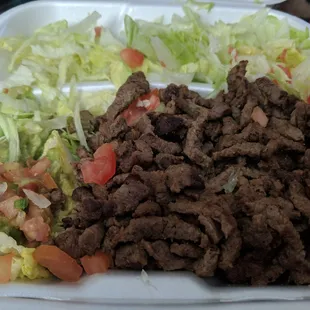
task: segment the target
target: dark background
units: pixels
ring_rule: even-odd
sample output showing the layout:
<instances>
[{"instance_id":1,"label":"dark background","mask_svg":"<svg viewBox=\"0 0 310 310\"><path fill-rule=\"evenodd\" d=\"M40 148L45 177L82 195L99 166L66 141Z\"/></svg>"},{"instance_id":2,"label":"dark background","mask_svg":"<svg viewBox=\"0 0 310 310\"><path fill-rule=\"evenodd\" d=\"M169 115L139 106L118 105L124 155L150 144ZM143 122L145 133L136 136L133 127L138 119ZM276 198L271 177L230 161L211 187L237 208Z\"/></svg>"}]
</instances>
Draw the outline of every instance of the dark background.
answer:
<instances>
[{"instance_id":1,"label":"dark background","mask_svg":"<svg viewBox=\"0 0 310 310\"><path fill-rule=\"evenodd\" d=\"M310 21L310 0L288 0L283 3L278 5L273 6L276 9L281 10L297 16L309 21ZM9 1L1 1L0 8L0 13L5 11L11 8L24 3L30 2L31 1L23 0L13 0Z\"/></svg>"}]
</instances>

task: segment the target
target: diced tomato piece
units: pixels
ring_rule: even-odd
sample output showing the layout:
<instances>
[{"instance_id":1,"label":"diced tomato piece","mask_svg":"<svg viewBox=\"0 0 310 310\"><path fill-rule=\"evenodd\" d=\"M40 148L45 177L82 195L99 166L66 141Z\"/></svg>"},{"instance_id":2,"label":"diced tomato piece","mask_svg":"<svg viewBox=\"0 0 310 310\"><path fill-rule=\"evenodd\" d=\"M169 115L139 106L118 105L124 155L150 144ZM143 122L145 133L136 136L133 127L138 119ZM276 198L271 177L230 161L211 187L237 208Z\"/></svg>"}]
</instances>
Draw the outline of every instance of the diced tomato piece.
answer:
<instances>
[{"instance_id":1,"label":"diced tomato piece","mask_svg":"<svg viewBox=\"0 0 310 310\"><path fill-rule=\"evenodd\" d=\"M23 185L19 188L18 193L20 196L25 197L25 195L23 191L23 189L27 189L35 192L39 192L39 188L40 188L38 183L33 181L28 181L30 182Z\"/></svg>"},{"instance_id":2,"label":"diced tomato piece","mask_svg":"<svg viewBox=\"0 0 310 310\"><path fill-rule=\"evenodd\" d=\"M46 188L50 190L53 189L57 189L58 187L56 183L52 177L49 173L44 173L43 176L43 184Z\"/></svg>"},{"instance_id":3,"label":"diced tomato piece","mask_svg":"<svg viewBox=\"0 0 310 310\"><path fill-rule=\"evenodd\" d=\"M101 145L96 151L94 154L94 158L97 159L106 158L104 157L110 158L116 162L116 156L114 151L113 148L112 144L108 143Z\"/></svg>"},{"instance_id":4,"label":"diced tomato piece","mask_svg":"<svg viewBox=\"0 0 310 310\"><path fill-rule=\"evenodd\" d=\"M93 183L97 184L102 185L106 184L115 174L116 170L116 157L114 152L106 155L108 156L106 157L101 157L92 161L86 161L82 163L81 168L82 173L84 181L86 184Z\"/></svg>"},{"instance_id":5,"label":"diced tomato piece","mask_svg":"<svg viewBox=\"0 0 310 310\"><path fill-rule=\"evenodd\" d=\"M122 114L122 115L125 119L128 126L132 126L145 114L147 110L145 108L141 107L137 107L135 101L135 103L130 105Z\"/></svg>"},{"instance_id":6,"label":"diced tomato piece","mask_svg":"<svg viewBox=\"0 0 310 310\"><path fill-rule=\"evenodd\" d=\"M3 93L8 94L9 90L8 88L4 88L3 91Z\"/></svg>"},{"instance_id":7,"label":"diced tomato piece","mask_svg":"<svg viewBox=\"0 0 310 310\"><path fill-rule=\"evenodd\" d=\"M5 254L7 255L0 256L0 283L4 284L9 282L11 277L11 271L13 259L13 254Z\"/></svg>"},{"instance_id":8,"label":"diced tomato piece","mask_svg":"<svg viewBox=\"0 0 310 310\"><path fill-rule=\"evenodd\" d=\"M160 61L161 66L165 68L166 68L166 64L162 61Z\"/></svg>"},{"instance_id":9,"label":"diced tomato piece","mask_svg":"<svg viewBox=\"0 0 310 310\"><path fill-rule=\"evenodd\" d=\"M158 89L154 89L149 95L150 95L148 100L150 101L150 104L146 107L147 111L152 111L156 110L156 109L160 104L159 93Z\"/></svg>"},{"instance_id":10,"label":"diced tomato piece","mask_svg":"<svg viewBox=\"0 0 310 310\"><path fill-rule=\"evenodd\" d=\"M3 170L5 171L1 173L3 174L2 175L7 181L12 182L17 182L21 181L24 177L23 169L21 165L18 163L13 162L11 163L5 163L1 168L2 172Z\"/></svg>"},{"instance_id":11,"label":"diced tomato piece","mask_svg":"<svg viewBox=\"0 0 310 310\"><path fill-rule=\"evenodd\" d=\"M16 192L15 191L11 189L7 189L5 193L0 196L0 202L2 202L12 197L16 196Z\"/></svg>"},{"instance_id":12,"label":"diced tomato piece","mask_svg":"<svg viewBox=\"0 0 310 310\"><path fill-rule=\"evenodd\" d=\"M292 75L290 69L281 65L278 65L278 67L284 71L284 72L288 77L290 80L292 77Z\"/></svg>"},{"instance_id":13,"label":"diced tomato piece","mask_svg":"<svg viewBox=\"0 0 310 310\"><path fill-rule=\"evenodd\" d=\"M36 217L26 220L20 228L24 233L26 237L29 241L39 241L44 242L48 241L48 239L50 232L50 227L46 222L45 224L44 220L42 216L36 216Z\"/></svg>"},{"instance_id":14,"label":"diced tomato piece","mask_svg":"<svg viewBox=\"0 0 310 310\"><path fill-rule=\"evenodd\" d=\"M273 83L277 85L279 85L279 82L278 81L274 79L275 80L272 80Z\"/></svg>"},{"instance_id":15,"label":"diced tomato piece","mask_svg":"<svg viewBox=\"0 0 310 310\"><path fill-rule=\"evenodd\" d=\"M99 38L101 36L102 28L103 27L98 26L94 28L95 34L95 38Z\"/></svg>"},{"instance_id":16,"label":"diced tomato piece","mask_svg":"<svg viewBox=\"0 0 310 310\"><path fill-rule=\"evenodd\" d=\"M14 218L18 215L19 211L14 205L15 201L19 200L22 198L16 195L14 196L9 198L1 202L0 203L0 212L2 213L10 220Z\"/></svg>"},{"instance_id":17,"label":"diced tomato piece","mask_svg":"<svg viewBox=\"0 0 310 310\"><path fill-rule=\"evenodd\" d=\"M126 120L128 126L132 126L138 121L140 117L148 111L154 111L160 104L159 94L159 90L158 89L154 89L149 93L143 95L129 105L129 106L122 114L122 115ZM144 106L138 106L139 102L143 101L147 101L145 100L149 101L149 104Z\"/></svg>"},{"instance_id":18,"label":"diced tomato piece","mask_svg":"<svg viewBox=\"0 0 310 310\"><path fill-rule=\"evenodd\" d=\"M111 258L110 256L100 251L98 251L92 256L85 256L80 259L82 265L86 273L89 275L100 273L104 273L107 272L110 266Z\"/></svg>"},{"instance_id":19,"label":"diced tomato piece","mask_svg":"<svg viewBox=\"0 0 310 310\"><path fill-rule=\"evenodd\" d=\"M45 223L50 224L52 221L53 216L50 208L39 208L39 207L35 205L30 201L29 204L27 215L27 220L38 217L42 217Z\"/></svg>"},{"instance_id":20,"label":"diced tomato piece","mask_svg":"<svg viewBox=\"0 0 310 310\"><path fill-rule=\"evenodd\" d=\"M277 59L283 63L285 63L287 53L287 49L284 49L280 55L279 55Z\"/></svg>"},{"instance_id":21,"label":"diced tomato piece","mask_svg":"<svg viewBox=\"0 0 310 310\"><path fill-rule=\"evenodd\" d=\"M144 61L144 55L140 52L137 50L130 48L124 48L120 53L120 55L122 59L130 68L134 69L142 66L142 65Z\"/></svg>"},{"instance_id":22,"label":"diced tomato piece","mask_svg":"<svg viewBox=\"0 0 310 310\"><path fill-rule=\"evenodd\" d=\"M49 167L50 167L51 163L51 161L46 157L45 157L40 160L30 169L30 173L34 176L36 176L44 174Z\"/></svg>"},{"instance_id":23,"label":"diced tomato piece","mask_svg":"<svg viewBox=\"0 0 310 310\"><path fill-rule=\"evenodd\" d=\"M307 103L310 104L310 95L307 99Z\"/></svg>"},{"instance_id":24,"label":"diced tomato piece","mask_svg":"<svg viewBox=\"0 0 310 310\"><path fill-rule=\"evenodd\" d=\"M71 257L66 253L57 247L49 245L41 245L34 251L33 256L36 262L45 267L53 274L60 279L66 281L71 282L75 282L79 280L82 274L83 270L81 266L76 262L76 260Z\"/></svg>"}]
</instances>

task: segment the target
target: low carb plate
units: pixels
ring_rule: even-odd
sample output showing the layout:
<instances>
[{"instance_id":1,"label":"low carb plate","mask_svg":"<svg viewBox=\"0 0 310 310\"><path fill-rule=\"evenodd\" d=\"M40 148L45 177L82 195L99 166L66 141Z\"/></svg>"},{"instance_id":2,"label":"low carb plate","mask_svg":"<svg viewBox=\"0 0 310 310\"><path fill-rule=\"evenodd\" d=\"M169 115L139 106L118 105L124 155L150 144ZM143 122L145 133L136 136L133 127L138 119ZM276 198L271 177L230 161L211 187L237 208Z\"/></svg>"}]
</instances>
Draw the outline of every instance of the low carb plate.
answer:
<instances>
[{"instance_id":1,"label":"low carb plate","mask_svg":"<svg viewBox=\"0 0 310 310\"><path fill-rule=\"evenodd\" d=\"M215 279L202 280L190 273L176 272L171 273L155 272L149 273L149 282L143 281L139 272L111 271L104 275L97 275L83 278L79 283L71 284L54 281L31 282L27 283L16 282L1 286L0 297L16 297L71 301L85 303L134 304L185 304L189 305L222 302L256 301L275 300L302 300L310 299L310 290L306 287L272 287L264 288L230 287ZM0 16L0 36L11 36L30 33L40 26L61 19L66 19L71 23L81 20L86 14L96 10L103 16L100 23L117 33L123 28L124 15L128 14L135 18L141 18L151 20L163 14L167 20L175 13L182 14L181 6L175 2L169 4L159 1L155 4L149 1L126 1L41 1L29 3L15 8ZM203 16L213 23L220 19L226 22L238 21L243 15L254 13L258 8L252 3L234 6L226 6L222 3L215 6L211 14ZM113 86L108 83L84 83L77 86L80 91L87 91L112 90ZM280 12L271 11L272 14L280 18L287 17L291 25L298 28L303 28L308 25L303 21ZM212 91L211 87L197 83L190 86L191 89L196 91L205 96ZM0 63L2 68L7 68L8 56L2 52L0 56ZM0 81L5 79L8 73L2 70L0 74ZM64 86L63 91L68 94L69 88ZM164 85L151 85L155 87L164 87Z\"/></svg>"}]
</instances>

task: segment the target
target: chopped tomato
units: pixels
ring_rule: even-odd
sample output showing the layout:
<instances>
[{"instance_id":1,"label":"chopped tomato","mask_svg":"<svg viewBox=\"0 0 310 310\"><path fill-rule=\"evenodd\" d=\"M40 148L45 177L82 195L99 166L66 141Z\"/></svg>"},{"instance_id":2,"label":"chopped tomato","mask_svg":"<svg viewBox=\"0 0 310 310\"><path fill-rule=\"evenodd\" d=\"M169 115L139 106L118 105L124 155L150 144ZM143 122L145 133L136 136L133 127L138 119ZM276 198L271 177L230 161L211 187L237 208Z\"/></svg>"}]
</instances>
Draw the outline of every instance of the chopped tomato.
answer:
<instances>
[{"instance_id":1,"label":"chopped tomato","mask_svg":"<svg viewBox=\"0 0 310 310\"><path fill-rule=\"evenodd\" d=\"M166 68L166 64L162 61L160 61L161 66L165 68Z\"/></svg>"},{"instance_id":2,"label":"chopped tomato","mask_svg":"<svg viewBox=\"0 0 310 310\"><path fill-rule=\"evenodd\" d=\"M3 93L7 94L9 91L9 89L8 88L4 88L3 91Z\"/></svg>"},{"instance_id":3,"label":"chopped tomato","mask_svg":"<svg viewBox=\"0 0 310 310\"><path fill-rule=\"evenodd\" d=\"M101 145L96 151L94 154L94 158L97 159L106 158L106 157L111 159L112 160L116 162L116 156L114 151L113 148L112 144L108 143Z\"/></svg>"},{"instance_id":4,"label":"chopped tomato","mask_svg":"<svg viewBox=\"0 0 310 310\"><path fill-rule=\"evenodd\" d=\"M48 239L50 232L50 227L46 222L45 224L44 220L42 216L36 216L36 217L26 220L20 228L24 233L26 237L29 241L40 241L44 242L48 241Z\"/></svg>"},{"instance_id":5,"label":"chopped tomato","mask_svg":"<svg viewBox=\"0 0 310 310\"><path fill-rule=\"evenodd\" d=\"M53 216L51 211L49 207L47 208L39 208L39 207L35 205L30 201L29 204L27 215L27 220L38 217L42 217L45 223L50 224L52 221Z\"/></svg>"},{"instance_id":6,"label":"chopped tomato","mask_svg":"<svg viewBox=\"0 0 310 310\"><path fill-rule=\"evenodd\" d=\"M0 256L0 283L7 283L10 281L11 275L11 271L13 259L13 254L5 254L7 255Z\"/></svg>"},{"instance_id":7,"label":"chopped tomato","mask_svg":"<svg viewBox=\"0 0 310 310\"><path fill-rule=\"evenodd\" d=\"M279 85L279 82L278 81L274 79L275 80L272 80L273 83L277 85Z\"/></svg>"},{"instance_id":8,"label":"chopped tomato","mask_svg":"<svg viewBox=\"0 0 310 310\"><path fill-rule=\"evenodd\" d=\"M95 38L99 38L101 35L102 29L103 28L99 26L94 28L95 34Z\"/></svg>"},{"instance_id":9,"label":"chopped tomato","mask_svg":"<svg viewBox=\"0 0 310 310\"><path fill-rule=\"evenodd\" d=\"M290 80L292 77L292 75L290 69L281 65L278 65L278 67L284 71L284 72L288 77Z\"/></svg>"},{"instance_id":10,"label":"chopped tomato","mask_svg":"<svg viewBox=\"0 0 310 310\"><path fill-rule=\"evenodd\" d=\"M4 214L9 220L13 219L17 216L20 211L14 206L15 201L19 200L22 198L16 195L14 196L9 198L1 202L0 203L0 212Z\"/></svg>"},{"instance_id":11,"label":"chopped tomato","mask_svg":"<svg viewBox=\"0 0 310 310\"><path fill-rule=\"evenodd\" d=\"M103 185L107 183L115 174L116 170L116 161L115 157L105 157L92 161L86 161L82 163L81 168L82 173L84 181L87 184L95 183L96 184Z\"/></svg>"},{"instance_id":12,"label":"chopped tomato","mask_svg":"<svg viewBox=\"0 0 310 310\"><path fill-rule=\"evenodd\" d=\"M158 89L154 89L149 93L143 95L129 105L129 106L122 114L122 115L126 120L128 126L132 126L138 121L140 117L148 111L154 111L160 104L159 94L159 90Z\"/></svg>"},{"instance_id":13,"label":"chopped tomato","mask_svg":"<svg viewBox=\"0 0 310 310\"><path fill-rule=\"evenodd\" d=\"M11 189L7 189L5 193L0 196L0 202L2 202L12 197L16 196L16 192Z\"/></svg>"},{"instance_id":14,"label":"chopped tomato","mask_svg":"<svg viewBox=\"0 0 310 310\"><path fill-rule=\"evenodd\" d=\"M128 126L133 126L147 111L145 108L141 107L137 107L135 102L135 104L131 104L122 114L126 121Z\"/></svg>"},{"instance_id":15,"label":"chopped tomato","mask_svg":"<svg viewBox=\"0 0 310 310\"><path fill-rule=\"evenodd\" d=\"M158 89L153 89L147 96L147 98L141 100L149 100L150 104L145 108L149 111L153 111L157 109L156 108L160 105L159 93Z\"/></svg>"},{"instance_id":16,"label":"chopped tomato","mask_svg":"<svg viewBox=\"0 0 310 310\"><path fill-rule=\"evenodd\" d=\"M76 260L71 257L66 253L57 247L49 245L41 245L34 251L33 256L36 262L45 267L53 274L60 279L66 281L71 282L75 282L79 280L82 274L83 270L81 266L76 262Z\"/></svg>"},{"instance_id":17,"label":"chopped tomato","mask_svg":"<svg viewBox=\"0 0 310 310\"><path fill-rule=\"evenodd\" d=\"M310 104L310 95L307 99L307 103Z\"/></svg>"},{"instance_id":18,"label":"chopped tomato","mask_svg":"<svg viewBox=\"0 0 310 310\"><path fill-rule=\"evenodd\" d=\"M43 176L43 184L46 188L50 190L53 189L57 189L58 187L56 183L52 177L49 173L44 173Z\"/></svg>"},{"instance_id":19,"label":"chopped tomato","mask_svg":"<svg viewBox=\"0 0 310 310\"><path fill-rule=\"evenodd\" d=\"M87 255L81 258L81 263L86 273L89 275L100 273L104 273L107 272L110 266L111 259L110 256L100 251L98 251L92 256L87 256Z\"/></svg>"},{"instance_id":20,"label":"chopped tomato","mask_svg":"<svg viewBox=\"0 0 310 310\"><path fill-rule=\"evenodd\" d=\"M134 69L138 67L142 66L142 65L144 61L144 55L140 52L137 50L130 48L124 48L120 53L120 55L122 59L130 68Z\"/></svg>"},{"instance_id":21,"label":"chopped tomato","mask_svg":"<svg viewBox=\"0 0 310 310\"><path fill-rule=\"evenodd\" d=\"M278 56L278 60L282 62L283 63L285 63L287 53L287 49L284 49L280 55Z\"/></svg>"},{"instance_id":22,"label":"chopped tomato","mask_svg":"<svg viewBox=\"0 0 310 310\"><path fill-rule=\"evenodd\" d=\"M25 195L23 191L23 189L27 189L32 191L37 192L39 191L39 186L37 182L33 181L29 181L29 183L27 183L21 186L20 187L18 191L18 194L21 196L25 197Z\"/></svg>"},{"instance_id":23,"label":"chopped tomato","mask_svg":"<svg viewBox=\"0 0 310 310\"><path fill-rule=\"evenodd\" d=\"M44 174L49 167L50 167L51 163L51 161L46 157L45 157L40 160L30 169L30 173L34 176L36 176Z\"/></svg>"},{"instance_id":24,"label":"chopped tomato","mask_svg":"<svg viewBox=\"0 0 310 310\"><path fill-rule=\"evenodd\" d=\"M98 148L94 154L94 161L84 161L81 165L81 169L83 177L85 183L93 183L103 185L107 183L115 174L116 170L116 156L112 144L104 144Z\"/></svg>"}]
</instances>

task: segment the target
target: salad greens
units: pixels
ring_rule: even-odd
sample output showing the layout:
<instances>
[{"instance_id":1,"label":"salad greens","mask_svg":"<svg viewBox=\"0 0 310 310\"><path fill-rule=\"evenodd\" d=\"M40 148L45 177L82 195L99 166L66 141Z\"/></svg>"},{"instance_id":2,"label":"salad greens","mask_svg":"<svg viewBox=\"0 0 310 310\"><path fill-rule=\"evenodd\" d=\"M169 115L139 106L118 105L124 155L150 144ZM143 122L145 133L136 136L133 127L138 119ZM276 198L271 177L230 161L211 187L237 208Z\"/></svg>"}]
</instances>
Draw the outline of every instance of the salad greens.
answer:
<instances>
[{"instance_id":1,"label":"salad greens","mask_svg":"<svg viewBox=\"0 0 310 310\"><path fill-rule=\"evenodd\" d=\"M11 280L22 279L26 278L31 280L50 277L50 274L48 270L36 263L32 255L35 249L31 248L27 248L17 244L17 243L14 239L3 232L0 232L0 256L9 253L13 253L13 260L11 270Z\"/></svg>"},{"instance_id":2,"label":"salad greens","mask_svg":"<svg viewBox=\"0 0 310 310\"><path fill-rule=\"evenodd\" d=\"M269 14L266 8L252 15L246 16L236 23L229 24L219 21L214 24L208 22L208 13L213 7L213 3L202 3L192 0L183 6L184 16L173 14L170 24L165 23L163 18L158 18L154 21L135 20L126 14L124 21L124 32L115 36L109 28L97 26L101 17L99 13L94 12L75 25L69 26L65 19L38 29L30 37L0 38L0 47L12 53L9 69L11 74L4 84L7 88L28 86L37 87L42 90L46 106L56 98L60 99L56 109L60 115L68 113L68 107L64 105L58 89L72 81L110 81L118 88L134 70L143 70L151 81L171 82L188 84L193 81L212 84L215 90L225 89L227 72L239 61L245 59L249 60L248 75L249 80L265 75L276 81L288 91L307 99L310 94L309 81L310 77L306 69L310 55L310 46L309 29L301 30L291 27L286 19L281 20ZM120 52L126 47L133 48L143 53L145 57L141 68L132 69L121 59ZM35 108L37 103L23 98L19 105L26 112Z\"/></svg>"}]
</instances>

